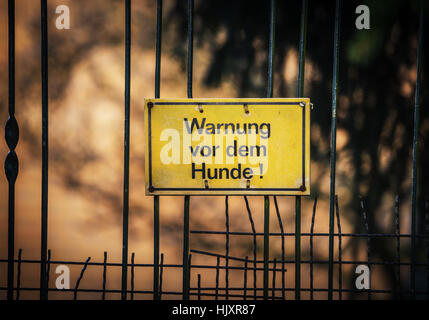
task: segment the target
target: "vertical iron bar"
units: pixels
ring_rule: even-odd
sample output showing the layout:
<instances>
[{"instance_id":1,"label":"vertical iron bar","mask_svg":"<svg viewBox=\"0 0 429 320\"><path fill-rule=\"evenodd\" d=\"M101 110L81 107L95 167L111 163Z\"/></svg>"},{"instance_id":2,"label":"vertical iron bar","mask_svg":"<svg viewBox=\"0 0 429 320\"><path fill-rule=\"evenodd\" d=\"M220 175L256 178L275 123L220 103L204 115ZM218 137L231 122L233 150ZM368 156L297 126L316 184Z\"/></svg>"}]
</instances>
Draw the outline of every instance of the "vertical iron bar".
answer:
<instances>
[{"instance_id":1,"label":"vertical iron bar","mask_svg":"<svg viewBox=\"0 0 429 320\"><path fill-rule=\"evenodd\" d=\"M426 196L425 203L425 233L427 237L425 243L426 241L426 288L427 298L429 298L429 200Z\"/></svg>"},{"instance_id":2,"label":"vertical iron bar","mask_svg":"<svg viewBox=\"0 0 429 320\"><path fill-rule=\"evenodd\" d=\"M18 258L17 275L17 285L16 300L18 300L20 299L20 295L21 279L21 274L22 256L22 249L20 248L18 252Z\"/></svg>"},{"instance_id":3,"label":"vertical iron bar","mask_svg":"<svg viewBox=\"0 0 429 320\"><path fill-rule=\"evenodd\" d=\"M276 272L277 264L277 260L278 259L274 258L273 264L273 268L272 285L272 300L275 300L275 296L276 280Z\"/></svg>"},{"instance_id":4,"label":"vertical iron bar","mask_svg":"<svg viewBox=\"0 0 429 320\"><path fill-rule=\"evenodd\" d=\"M297 97L303 97L304 93L305 66L305 57L307 37L307 31L308 9L308 0L302 0L301 16L300 27L299 53L299 69L298 76Z\"/></svg>"},{"instance_id":5,"label":"vertical iron bar","mask_svg":"<svg viewBox=\"0 0 429 320\"><path fill-rule=\"evenodd\" d=\"M330 203L329 226L329 256L328 279L328 299L332 301L333 295L333 270L334 248L334 215L335 205L334 201L335 193L336 160L336 142L337 110L338 88L339 66L339 47L340 25L340 0L336 0L335 20L334 41L334 54L333 71L332 94L332 104L331 127L331 140L330 163Z\"/></svg>"},{"instance_id":6,"label":"vertical iron bar","mask_svg":"<svg viewBox=\"0 0 429 320\"><path fill-rule=\"evenodd\" d=\"M269 46L268 69L268 73L267 94L267 98L272 98L273 96L273 72L274 62L275 40L275 0L271 0L270 3L270 27Z\"/></svg>"},{"instance_id":7,"label":"vertical iron bar","mask_svg":"<svg viewBox=\"0 0 429 320\"><path fill-rule=\"evenodd\" d=\"M189 300L189 260L188 262L189 256L189 215L190 197L185 195L184 200L184 214L183 237L183 266L182 278L183 300Z\"/></svg>"},{"instance_id":8,"label":"vertical iron bar","mask_svg":"<svg viewBox=\"0 0 429 320\"><path fill-rule=\"evenodd\" d=\"M42 95L42 185L41 208L41 257L40 280L40 300L48 300L48 293L46 279L47 240L48 230L48 166L49 156L48 133L48 38L47 5L47 0L41 0L41 51Z\"/></svg>"},{"instance_id":9,"label":"vertical iron bar","mask_svg":"<svg viewBox=\"0 0 429 320\"><path fill-rule=\"evenodd\" d=\"M395 224L396 246L396 261L397 265L396 270L396 296L398 300L401 296L401 287L400 272L401 268L400 263L400 229L399 208L399 197L400 196L396 195L395 200Z\"/></svg>"},{"instance_id":10,"label":"vertical iron bar","mask_svg":"<svg viewBox=\"0 0 429 320\"><path fill-rule=\"evenodd\" d=\"M107 252L104 252L103 269L103 273L102 280L103 278L102 289L102 300L105 300L106 292L106 282L107 264Z\"/></svg>"},{"instance_id":11,"label":"vertical iron bar","mask_svg":"<svg viewBox=\"0 0 429 320\"><path fill-rule=\"evenodd\" d=\"M225 222L226 230L225 237L226 235L225 248L225 299L228 300L229 298L229 213L228 200L228 196L225 196Z\"/></svg>"},{"instance_id":12,"label":"vertical iron bar","mask_svg":"<svg viewBox=\"0 0 429 320\"><path fill-rule=\"evenodd\" d=\"M183 299L188 301L189 297L189 272L190 272L188 264L189 246L189 210L190 196L186 195L184 199L185 204L184 207L184 214L183 255ZM188 0L188 55L187 78L187 90L188 98L192 98L192 85L193 63L193 0Z\"/></svg>"},{"instance_id":13,"label":"vertical iron bar","mask_svg":"<svg viewBox=\"0 0 429 320\"><path fill-rule=\"evenodd\" d=\"M201 300L201 276L199 273L197 276L197 294L198 300Z\"/></svg>"},{"instance_id":14,"label":"vertical iron bar","mask_svg":"<svg viewBox=\"0 0 429 320\"><path fill-rule=\"evenodd\" d=\"M305 65L305 57L307 34L307 17L308 7L307 0L303 0L302 3L301 14L300 29L299 52L299 69L298 76L297 97L303 97L304 93ZM295 201L295 299L298 300L300 299L301 282L301 196L296 196ZM304 186L305 181L303 181Z\"/></svg>"},{"instance_id":15,"label":"vertical iron bar","mask_svg":"<svg viewBox=\"0 0 429 320\"><path fill-rule=\"evenodd\" d=\"M193 74L193 29L194 25L193 18L194 4L194 0L188 0L188 60L187 81L187 92L188 98L192 98L193 94L192 90L193 88L192 83L193 85L193 78L192 80Z\"/></svg>"},{"instance_id":16,"label":"vertical iron bar","mask_svg":"<svg viewBox=\"0 0 429 320\"><path fill-rule=\"evenodd\" d=\"M159 300L161 300L162 296L162 292L163 276L164 260L164 255L165 254L161 253L160 271L159 282Z\"/></svg>"},{"instance_id":17,"label":"vertical iron bar","mask_svg":"<svg viewBox=\"0 0 429 320\"><path fill-rule=\"evenodd\" d=\"M155 195L154 198L154 271L153 280L154 300L160 299L160 296L158 296L159 277L159 196ZM162 33L162 0L157 0L156 44L156 55L155 78L155 98L160 98L160 84L161 62Z\"/></svg>"},{"instance_id":18,"label":"vertical iron bar","mask_svg":"<svg viewBox=\"0 0 429 320\"><path fill-rule=\"evenodd\" d=\"M135 272L135 254L136 253L132 252L131 257L131 291L130 296L131 300L134 300L134 290Z\"/></svg>"},{"instance_id":19,"label":"vertical iron bar","mask_svg":"<svg viewBox=\"0 0 429 320\"><path fill-rule=\"evenodd\" d=\"M157 11L156 34L156 52L155 75L155 98L160 98L160 86L161 64L161 60L162 38L162 0L157 0Z\"/></svg>"},{"instance_id":20,"label":"vertical iron bar","mask_svg":"<svg viewBox=\"0 0 429 320\"><path fill-rule=\"evenodd\" d=\"M188 261L188 272L187 276L188 282L187 281L188 298L190 301L189 295L191 274L192 258L192 254L189 254Z\"/></svg>"},{"instance_id":21,"label":"vertical iron bar","mask_svg":"<svg viewBox=\"0 0 429 320\"><path fill-rule=\"evenodd\" d=\"M313 293L314 295L313 280L313 266L314 262L313 257L313 240L314 228L316 211L317 203L317 195L314 200L312 216L310 231L310 300L314 299Z\"/></svg>"},{"instance_id":22,"label":"vertical iron bar","mask_svg":"<svg viewBox=\"0 0 429 320\"><path fill-rule=\"evenodd\" d=\"M159 233L160 229L159 220L159 196L154 196L154 263L153 286L153 296L154 300L159 300L159 256L160 244L159 246L160 240Z\"/></svg>"},{"instance_id":23,"label":"vertical iron bar","mask_svg":"<svg viewBox=\"0 0 429 320\"><path fill-rule=\"evenodd\" d=\"M257 244L256 231L250 208L247 197L245 195L244 198L248 214L248 217L250 222L253 235L253 280L254 296L255 301L257 297L257 262L256 264L257 258Z\"/></svg>"},{"instance_id":24,"label":"vertical iron bar","mask_svg":"<svg viewBox=\"0 0 429 320\"><path fill-rule=\"evenodd\" d=\"M340 215L338 201L338 197L336 194L335 198L336 216L337 221L338 239L338 251L339 249L338 256L338 283L339 289L338 287L339 293L339 300L342 300L342 247L341 228Z\"/></svg>"},{"instance_id":25,"label":"vertical iron bar","mask_svg":"<svg viewBox=\"0 0 429 320\"><path fill-rule=\"evenodd\" d=\"M295 299L300 301L301 281L301 225L301 197L296 195L295 200Z\"/></svg>"},{"instance_id":26,"label":"vertical iron bar","mask_svg":"<svg viewBox=\"0 0 429 320\"><path fill-rule=\"evenodd\" d=\"M8 199L8 256L7 279L7 300L13 300L14 274L15 235L15 184L18 173L18 159L15 150L19 137L19 130L17 122L15 118L15 0L8 0L8 51L9 91L8 95L9 103L9 118L7 121L5 129L5 138L10 150L5 160L5 171L9 186Z\"/></svg>"},{"instance_id":27,"label":"vertical iron bar","mask_svg":"<svg viewBox=\"0 0 429 320\"><path fill-rule=\"evenodd\" d=\"M410 286L412 297L415 298L415 265L416 255L415 251L417 208L417 173L418 151L419 120L420 106L421 77L421 73L423 38L424 23L423 8L420 9L419 26L418 51L417 56L417 71L416 80L415 97L414 120L413 143L413 157L412 180L412 199L411 222L411 255L410 278Z\"/></svg>"},{"instance_id":28,"label":"vertical iron bar","mask_svg":"<svg viewBox=\"0 0 429 320\"><path fill-rule=\"evenodd\" d=\"M277 197L275 195L274 198L274 202L277 216L281 233L281 269L282 275L281 279L282 283L282 298L285 299L285 248L285 237L283 225L277 201Z\"/></svg>"},{"instance_id":29,"label":"vertical iron bar","mask_svg":"<svg viewBox=\"0 0 429 320\"><path fill-rule=\"evenodd\" d=\"M244 272L243 289L243 300L246 300L247 298L247 280L248 262L248 256L245 257L244 268Z\"/></svg>"},{"instance_id":30,"label":"vertical iron bar","mask_svg":"<svg viewBox=\"0 0 429 320\"><path fill-rule=\"evenodd\" d=\"M46 279L47 287L49 291L49 280L50 270L51 254L51 250L48 250L47 260L47 264Z\"/></svg>"},{"instance_id":31,"label":"vertical iron bar","mask_svg":"<svg viewBox=\"0 0 429 320\"><path fill-rule=\"evenodd\" d=\"M264 196L264 256L263 263L264 261L263 273L264 271L263 278L263 296L264 300L268 300L268 292L269 270L269 229L270 209L269 196Z\"/></svg>"},{"instance_id":32,"label":"vertical iron bar","mask_svg":"<svg viewBox=\"0 0 429 320\"><path fill-rule=\"evenodd\" d=\"M13 300L14 282L13 277L14 279L14 263L15 243L14 238L15 232L15 185L13 181L13 183L9 182L9 192L8 197L9 195L8 216L8 255L7 288L7 300ZM12 157L9 158L12 159Z\"/></svg>"},{"instance_id":33,"label":"vertical iron bar","mask_svg":"<svg viewBox=\"0 0 429 320\"><path fill-rule=\"evenodd\" d=\"M270 0L270 26L269 45L268 68L267 98L273 98L273 73L274 63L275 41L275 0ZM263 294L264 300L268 300L268 292L269 270L269 207L269 196L264 196L264 262L263 285Z\"/></svg>"},{"instance_id":34,"label":"vertical iron bar","mask_svg":"<svg viewBox=\"0 0 429 320\"><path fill-rule=\"evenodd\" d=\"M124 170L123 193L123 231L122 254L122 279L121 300L127 300L127 283L128 279L127 275L128 267L128 231L129 209L129 160L130 150L129 146L130 140L130 83L131 61L131 0L125 0L125 46L125 123L124 127L125 131L124 138Z\"/></svg>"},{"instance_id":35,"label":"vertical iron bar","mask_svg":"<svg viewBox=\"0 0 429 320\"><path fill-rule=\"evenodd\" d=\"M221 257L217 256L216 270L215 285L215 300L218 300L219 284L219 272L220 262L220 258Z\"/></svg>"}]
</instances>

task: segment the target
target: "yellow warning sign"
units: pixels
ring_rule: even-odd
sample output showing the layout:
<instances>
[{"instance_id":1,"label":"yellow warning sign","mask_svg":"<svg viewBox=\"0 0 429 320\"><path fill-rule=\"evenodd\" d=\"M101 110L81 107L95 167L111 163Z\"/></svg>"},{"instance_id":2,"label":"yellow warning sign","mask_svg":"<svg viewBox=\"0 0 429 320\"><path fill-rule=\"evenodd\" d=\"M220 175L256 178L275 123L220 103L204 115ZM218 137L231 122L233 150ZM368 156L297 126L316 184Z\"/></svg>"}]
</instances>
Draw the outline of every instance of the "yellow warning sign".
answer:
<instances>
[{"instance_id":1,"label":"yellow warning sign","mask_svg":"<svg viewBox=\"0 0 429 320\"><path fill-rule=\"evenodd\" d=\"M277 98L265 99L253 98L247 99L145 99L145 120L146 154L145 159L146 195L310 195L310 100L306 98Z\"/></svg>"}]
</instances>

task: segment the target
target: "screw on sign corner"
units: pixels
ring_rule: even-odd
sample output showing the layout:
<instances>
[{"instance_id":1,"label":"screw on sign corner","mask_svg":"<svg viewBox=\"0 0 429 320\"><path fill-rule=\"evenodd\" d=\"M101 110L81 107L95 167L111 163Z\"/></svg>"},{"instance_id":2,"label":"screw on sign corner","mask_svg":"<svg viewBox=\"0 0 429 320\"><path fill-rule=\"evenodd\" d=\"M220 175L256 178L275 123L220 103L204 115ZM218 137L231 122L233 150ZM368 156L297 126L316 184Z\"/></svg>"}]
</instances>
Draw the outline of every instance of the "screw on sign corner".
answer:
<instances>
[{"instance_id":1,"label":"screw on sign corner","mask_svg":"<svg viewBox=\"0 0 429 320\"><path fill-rule=\"evenodd\" d=\"M244 107L245 114L250 114L250 112L247 104L244 104L243 108Z\"/></svg>"}]
</instances>

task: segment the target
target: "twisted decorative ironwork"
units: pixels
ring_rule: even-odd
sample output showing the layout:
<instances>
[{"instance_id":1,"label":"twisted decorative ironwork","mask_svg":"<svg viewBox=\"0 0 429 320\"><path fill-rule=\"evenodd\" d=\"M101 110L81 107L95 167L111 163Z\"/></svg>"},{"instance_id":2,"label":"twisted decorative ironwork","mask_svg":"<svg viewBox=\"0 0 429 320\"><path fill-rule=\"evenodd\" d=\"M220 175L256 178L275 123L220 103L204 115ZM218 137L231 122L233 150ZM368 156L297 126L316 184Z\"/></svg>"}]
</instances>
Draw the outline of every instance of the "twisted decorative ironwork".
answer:
<instances>
[{"instance_id":1,"label":"twisted decorative ironwork","mask_svg":"<svg viewBox=\"0 0 429 320\"><path fill-rule=\"evenodd\" d=\"M7 179L10 184L14 184L17 178L19 169L19 163L17 155L15 149L18 143L19 137L19 127L16 119L14 113L9 113L9 118L6 123L5 130L5 138L8 146L10 150L5 160L5 171Z\"/></svg>"},{"instance_id":2,"label":"twisted decorative ironwork","mask_svg":"<svg viewBox=\"0 0 429 320\"><path fill-rule=\"evenodd\" d=\"M17 121L15 117L15 4L14 0L8 0L8 43L9 83L9 118L6 123L5 130L5 139L9 149L4 166L7 179L9 184L8 205L8 275L7 286L8 290L7 295L8 301L13 299L14 251L15 207L15 183L18 175L19 167L18 157L15 151L19 138L19 129Z\"/></svg>"}]
</instances>

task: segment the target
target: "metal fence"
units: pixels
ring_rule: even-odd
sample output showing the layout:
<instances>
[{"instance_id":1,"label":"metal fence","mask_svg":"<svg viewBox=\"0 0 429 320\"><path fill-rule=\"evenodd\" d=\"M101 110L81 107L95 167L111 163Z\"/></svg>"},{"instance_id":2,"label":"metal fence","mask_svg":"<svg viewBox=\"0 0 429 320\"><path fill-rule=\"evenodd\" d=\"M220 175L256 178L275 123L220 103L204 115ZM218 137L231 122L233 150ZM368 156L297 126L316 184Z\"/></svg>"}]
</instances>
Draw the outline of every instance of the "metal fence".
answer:
<instances>
[{"instance_id":1,"label":"metal fence","mask_svg":"<svg viewBox=\"0 0 429 320\"><path fill-rule=\"evenodd\" d=\"M152 264L137 264L133 252L130 262L128 244L130 123L131 23L131 0L125 0L125 65L123 203L123 242L121 262L108 262L106 251L103 262L93 262L90 257L85 261L52 261L47 239L48 224L48 63L47 0L41 0L42 130L42 192L41 251L40 260L27 260L22 257L23 250L19 249L16 258L14 240L15 182L18 176L18 157L15 151L19 137L19 131L15 113L15 0L8 0L9 52L9 116L5 130L5 139L10 150L5 162L5 171L9 186L8 227L8 258L0 259L0 263L7 263L7 286L0 289L7 292L7 300L19 299L21 291L40 291L40 299L48 299L48 293L60 290L48 286L51 266L61 264L82 266L81 272L73 288L65 290L73 292L76 300L79 292L100 293L101 299L105 299L107 293L120 293L122 299L134 299L137 293L156 300L168 295L185 299L286 299L286 293L293 293L295 299L301 299L304 294L310 299L314 299L316 293L326 293L328 299L343 299L343 293L351 293L356 297L371 299L374 294L380 294L387 298L429 298L429 204L426 200L426 234L416 234L417 198L417 161L423 37L423 9L420 13L414 118L412 186L411 209L411 231L408 235L399 232L399 197L395 198L394 210L395 232L388 234L371 233L365 199L361 199L362 222L366 233L342 233L338 200L335 191L337 108L339 73L341 0L336 0L333 41L333 65L330 170L330 188L329 233L315 233L315 221L317 210L317 196L314 200L310 232L301 232L301 196L295 196L295 232L289 234L285 230L276 196L272 197L279 226L281 233L270 232L270 196L264 196L264 221L263 232L257 232L247 197L243 196L252 232L230 232L228 196L225 197L225 231L190 230L190 196L184 196L183 227L183 264L166 264L160 250L159 196L153 196L154 226L154 258ZM362 264L372 268L386 265L394 270L395 280L393 288L373 288L362 290L343 286L343 266ZM304 97L304 77L307 25L308 0L302 0L299 48L299 68L297 97ZM225 235L225 255L190 248L190 235L212 236ZM275 0L269 0L270 14L267 20L270 24L267 98L273 97L273 79L275 36ZM188 0L188 48L187 71L187 96L192 99L193 59L193 23L194 1ZM160 98L161 49L162 29L162 0L157 0L155 98ZM366 240L366 260L343 260L343 239ZM396 258L391 261L375 261L371 255L372 242L378 239L384 239L396 247ZM40 287L21 287L21 268L23 264L40 264ZM231 237L246 237L252 241L252 258L230 256L230 241ZM163 290L163 273L168 268L182 268L182 290L178 292ZM87 267L103 267L103 280L100 288L86 289L79 288ZM153 286L144 290L135 287L135 271L138 267L153 271ZM121 268L122 280L121 290L106 289L107 268ZM329 260L318 260L313 243L319 239L329 239ZM270 242L272 238L281 240L281 260L270 259ZM203 287L200 270L212 270L215 274L215 287ZM243 283L242 287L229 287L229 271L242 271ZM205 265L192 264L192 255L201 255L216 258L216 265ZM416 290L416 268L421 268L426 275L426 290ZM315 287L314 278L317 267L319 273L327 271L328 287ZM294 239L295 249L293 260L286 257L285 244L288 237ZM309 259L302 259L301 239L309 240ZM286 285L287 266L293 267L295 272L294 285ZM257 240L263 238L263 259L257 256ZM404 260L401 243L404 239L411 241ZM421 262L417 256L417 241L426 252ZM303 276L309 277L309 287L302 287L301 280ZM309 267L308 274L300 272L303 266ZM258 279L262 273L263 286L258 286ZM196 278L197 286L191 288L191 280ZM409 282L406 288L401 284L404 278ZM276 279L281 279L281 286L276 286ZM223 281L219 280L222 271L224 277ZM401 272L405 268L408 273Z\"/></svg>"}]
</instances>

